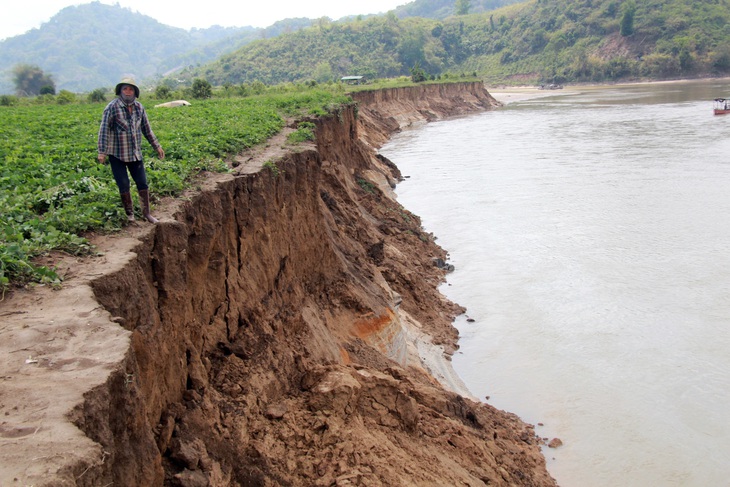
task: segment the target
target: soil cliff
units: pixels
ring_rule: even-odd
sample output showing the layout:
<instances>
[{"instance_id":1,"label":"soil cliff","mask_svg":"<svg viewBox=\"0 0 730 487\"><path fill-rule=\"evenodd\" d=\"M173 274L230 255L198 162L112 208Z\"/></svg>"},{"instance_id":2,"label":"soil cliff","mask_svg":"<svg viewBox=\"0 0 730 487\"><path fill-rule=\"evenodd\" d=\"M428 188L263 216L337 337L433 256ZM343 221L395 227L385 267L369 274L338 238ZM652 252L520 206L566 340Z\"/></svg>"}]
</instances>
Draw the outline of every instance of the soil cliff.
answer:
<instances>
[{"instance_id":1,"label":"soil cliff","mask_svg":"<svg viewBox=\"0 0 730 487\"><path fill-rule=\"evenodd\" d=\"M0 304L0 485L136 486L493 485L552 486L534 429L515 416L469 398L449 367L448 356L456 347L457 334L450 322L461 309L437 293L447 255L421 227L419 219L396 202L392 189L401 176L395 166L375 150L403 125L494 107L496 103L478 82L357 93L357 102L316 121L316 144L283 148L285 133L263 146L232 159L232 174L203 176L196 191L156 206L161 224L130 227L117 236L96 236L97 257L62 261L68 279L61 290L42 288L16 293Z\"/></svg>"}]
</instances>

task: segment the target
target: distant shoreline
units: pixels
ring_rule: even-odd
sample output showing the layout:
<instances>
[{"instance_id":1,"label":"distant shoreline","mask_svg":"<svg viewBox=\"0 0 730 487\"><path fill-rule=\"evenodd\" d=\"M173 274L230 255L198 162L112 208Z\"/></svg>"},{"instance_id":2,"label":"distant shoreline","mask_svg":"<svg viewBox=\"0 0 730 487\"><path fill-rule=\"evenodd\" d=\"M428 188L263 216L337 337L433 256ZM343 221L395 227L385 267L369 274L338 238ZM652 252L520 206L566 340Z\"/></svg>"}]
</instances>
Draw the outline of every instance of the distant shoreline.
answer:
<instances>
[{"instance_id":1,"label":"distant shoreline","mask_svg":"<svg viewBox=\"0 0 730 487\"><path fill-rule=\"evenodd\" d=\"M503 86L490 88L491 87L485 86L489 93L497 100L505 105L510 103L532 99L563 94L575 94L581 91L586 90L604 89L611 87L626 87L640 85L663 84L667 85L689 83L697 83L713 81L724 82L722 81L730 82L730 77L709 77L707 78L679 79L675 80L659 80L615 83L587 84L572 84L564 86L564 88L551 90L540 89L536 86L523 86L507 87Z\"/></svg>"}]
</instances>

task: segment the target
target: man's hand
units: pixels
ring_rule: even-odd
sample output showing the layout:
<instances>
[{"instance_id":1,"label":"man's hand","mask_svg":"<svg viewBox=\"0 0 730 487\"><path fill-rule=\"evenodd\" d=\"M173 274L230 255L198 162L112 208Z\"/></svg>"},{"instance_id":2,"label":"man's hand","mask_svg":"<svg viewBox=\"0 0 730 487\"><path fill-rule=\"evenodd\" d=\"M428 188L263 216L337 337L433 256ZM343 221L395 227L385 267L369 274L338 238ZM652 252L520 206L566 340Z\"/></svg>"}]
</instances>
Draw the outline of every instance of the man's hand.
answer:
<instances>
[{"instance_id":1,"label":"man's hand","mask_svg":"<svg viewBox=\"0 0 730 487\"><path fill-rule=\"evenodd\" d=\"M165 156L165 153L162 147L158 147L157 150L158 157L160 160L164 160Z\"/></svg>"},{"instance_id":2,"label":"man's hand","mask_svg":"<svg viewBox=\"0 0 730 487\"><path fill-rule=\"evenodd\" d=\"M106 164L107 156L106 154L98 154L98 162L102 164Z\"/></svg>"}]
</instances>

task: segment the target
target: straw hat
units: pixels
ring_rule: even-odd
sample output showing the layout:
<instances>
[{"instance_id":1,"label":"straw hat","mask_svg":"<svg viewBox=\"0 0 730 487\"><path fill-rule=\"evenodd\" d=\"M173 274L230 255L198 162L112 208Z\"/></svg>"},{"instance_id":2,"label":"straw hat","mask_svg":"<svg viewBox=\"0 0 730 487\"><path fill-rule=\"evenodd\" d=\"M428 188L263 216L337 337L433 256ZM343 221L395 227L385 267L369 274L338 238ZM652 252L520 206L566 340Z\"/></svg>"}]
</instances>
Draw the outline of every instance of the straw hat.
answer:
<instances>
[{"instance_id":1,"label":"straw hat","mask_svg":"<svg viewBox=\"0 0 730 487\"><path fill-rule=\"evenodd\" d=\"M139 98L140 91L138 85L137 87L136 83L133 77L124 77L116 86L115 93L118 97L121 93L121 90L124 85L129 85L133 87L135 91L135 97Z\"/></svg>"}]
</instances>

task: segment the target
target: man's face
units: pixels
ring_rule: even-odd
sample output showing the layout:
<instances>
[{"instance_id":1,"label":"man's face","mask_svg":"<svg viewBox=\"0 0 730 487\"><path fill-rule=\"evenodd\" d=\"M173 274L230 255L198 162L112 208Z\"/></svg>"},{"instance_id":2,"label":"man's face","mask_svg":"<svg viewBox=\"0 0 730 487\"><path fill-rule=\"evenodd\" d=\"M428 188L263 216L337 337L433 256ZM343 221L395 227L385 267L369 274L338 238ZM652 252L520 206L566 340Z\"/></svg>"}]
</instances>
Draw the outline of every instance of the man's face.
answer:
<instances>
[{"instance_id":1,"label":"man's face","mask_svg":"<svg viewBox=\"0 0 730 487\"><path fill-rule=\"evenodd\" d=\"M130 105L134 103L135 97L135 90L133 86L129 85L123 85L120 91L122 100L125 104Z\"/></svg>"}]
</instances>

